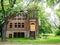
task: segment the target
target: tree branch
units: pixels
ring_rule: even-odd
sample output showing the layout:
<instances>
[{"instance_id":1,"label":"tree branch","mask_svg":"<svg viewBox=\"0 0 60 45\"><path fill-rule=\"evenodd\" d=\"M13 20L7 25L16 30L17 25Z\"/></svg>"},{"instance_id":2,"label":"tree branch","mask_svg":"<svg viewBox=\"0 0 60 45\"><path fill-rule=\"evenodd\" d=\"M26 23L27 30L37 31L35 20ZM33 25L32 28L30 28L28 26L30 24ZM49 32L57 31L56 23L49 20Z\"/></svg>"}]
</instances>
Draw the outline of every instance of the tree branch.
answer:
<instances>
[{"instance_id":1,"label":"tree branch","mask_svg":"<svg viewBox=\"0 0 60 45\"><path fill-rule=\"evenodd\" d=\"M60 0L59 0L53 5L56 6L59 2L60 4Z\"/></svg>"},{"instance_id":2,"label":"tree branch","mask_svg":"<svg viewBox=\"0 0 60 45\"><path fill-rule=\"evenodd\" d=\"M16 2L16 0L14 0L13 3L12 7L14 7L14 5Z\"/></svg>"},{"instance_id":3,"label":"tree branch","mask_svg":"<svg viewBox=\"0 0 60 45\"><path fill-rule=\"evenodd\" d=\"M4 0L1 0L1 5L3 14L5 15L4 4L3 5Z\"/></svg>"},{"instance_id":4,"label":"tree branch","mask_svg":"<svg viewBox=\"0 0 60 45\"><path fill-rule=\"evenodd\" d=\"M11 8L13 8L15 3L16 3L16 0L9 0L9 4L11 5Z\"/></svg>"}]
</instances>

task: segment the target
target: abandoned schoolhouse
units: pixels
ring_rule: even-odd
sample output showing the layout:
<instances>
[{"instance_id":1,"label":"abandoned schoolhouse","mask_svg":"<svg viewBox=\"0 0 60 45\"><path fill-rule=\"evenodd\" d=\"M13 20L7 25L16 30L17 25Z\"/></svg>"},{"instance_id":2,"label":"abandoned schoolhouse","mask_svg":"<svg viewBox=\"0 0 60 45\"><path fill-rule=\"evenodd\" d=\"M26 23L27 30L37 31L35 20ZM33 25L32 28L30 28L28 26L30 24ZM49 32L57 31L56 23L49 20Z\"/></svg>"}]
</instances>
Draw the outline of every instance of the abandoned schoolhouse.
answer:
<instances>
[{"instance_id":1,"label":"abandoned schoolhouse","mask_svg":"<svg viewBox=\"0 0 60 45\"><path fill-rule=\"evenodd\" d=\"M23 14L22 16L22 12L21 14L16 14L16 16L14 16L10 19L7 21L9 21L7 25L7 30L6 37L9 38L24 38L37 37L38 35L38 17L37 19L34 15L34 17L31 17L27 14Z\"/></svg>"}]
</instances>

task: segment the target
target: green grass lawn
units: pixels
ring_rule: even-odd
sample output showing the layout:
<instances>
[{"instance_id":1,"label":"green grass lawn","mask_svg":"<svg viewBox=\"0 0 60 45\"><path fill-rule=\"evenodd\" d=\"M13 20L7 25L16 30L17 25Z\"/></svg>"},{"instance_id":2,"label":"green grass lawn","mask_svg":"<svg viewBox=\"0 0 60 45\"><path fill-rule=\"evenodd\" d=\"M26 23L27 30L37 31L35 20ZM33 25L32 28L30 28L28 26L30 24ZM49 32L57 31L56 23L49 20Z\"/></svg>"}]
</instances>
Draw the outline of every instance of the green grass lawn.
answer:
<instances>
[{"instance_id":1,"label":"green grass lawn","mask_svg":"<svg viewBox=\"0 0 60 45\"><path fill-rule=\"evenodd\" d=\"M25 43L30 44L44 44L48 43L46 44L55 43L60 43L60 36L50 36L46 39L40 38L38 38L34 40L29 39L25 38L11 38L7 39L8 41L13 42L15 41L16 42L22 43L27 44Z\"/></svg>"}]
</instances>

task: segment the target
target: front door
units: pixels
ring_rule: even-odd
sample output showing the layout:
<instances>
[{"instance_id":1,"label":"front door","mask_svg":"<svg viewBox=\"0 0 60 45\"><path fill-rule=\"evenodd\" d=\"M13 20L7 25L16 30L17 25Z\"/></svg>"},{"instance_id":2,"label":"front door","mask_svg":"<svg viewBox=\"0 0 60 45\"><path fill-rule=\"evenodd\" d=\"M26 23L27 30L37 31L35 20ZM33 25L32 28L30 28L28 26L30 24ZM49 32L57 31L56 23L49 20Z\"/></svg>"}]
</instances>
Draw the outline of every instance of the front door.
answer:
<instances>
[{"instance_id":1,"label":"front door","mask_svg":"<svg viewBox=\"0 0 60 45\"><path fill-rule=\"evenodd\" d=\"M12 34L9 34L9 38L12 38Z\"/></svg>"},{"instance_id":2,"label":"front door","mask_svg":"<svg viewBox=\"0 0 60 45\"><path fill-rule=\"evenodd\" d=\"M35 25L36 24L32 23L30 25L30 37L31 39L35 39Z\"/></svg>"},{"instance_id":3,"label":"front door","mask_svg":"<svg viewBox=\"0 0 60 45\"><path fill-rule=\"evenodd\" d=\"M35 31L30 31L30 36L31 38L35 38Z\"/></svg>"}]
</instances>

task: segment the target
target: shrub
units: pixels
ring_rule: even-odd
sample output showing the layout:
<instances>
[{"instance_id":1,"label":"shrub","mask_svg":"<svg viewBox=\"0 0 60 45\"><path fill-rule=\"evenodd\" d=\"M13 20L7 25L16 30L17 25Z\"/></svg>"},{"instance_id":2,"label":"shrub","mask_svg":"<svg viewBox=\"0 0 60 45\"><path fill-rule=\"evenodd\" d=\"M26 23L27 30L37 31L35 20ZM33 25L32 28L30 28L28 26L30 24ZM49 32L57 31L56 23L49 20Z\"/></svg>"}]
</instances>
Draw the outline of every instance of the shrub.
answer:
<instances>
[{"instance_id":1,"label":"shrub","mask_svg":"<svg viewBox=\"0 0 60 45\"><path fill-rule=\"evenodd\" d=\"M59 29L55 31L55 35L60 36L60 30Z\"/></svg>"}]
</instances>

